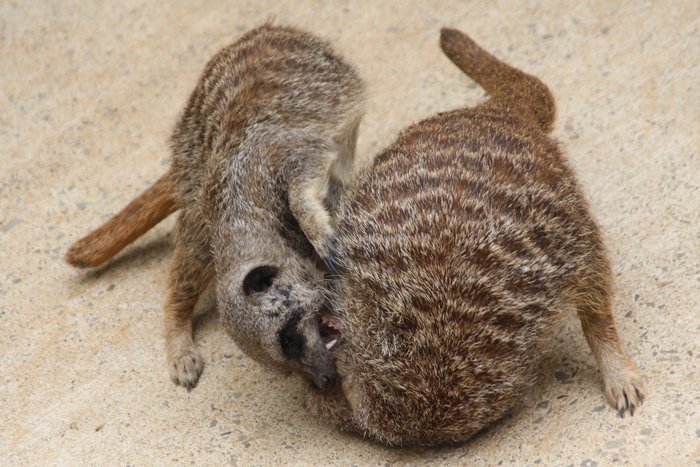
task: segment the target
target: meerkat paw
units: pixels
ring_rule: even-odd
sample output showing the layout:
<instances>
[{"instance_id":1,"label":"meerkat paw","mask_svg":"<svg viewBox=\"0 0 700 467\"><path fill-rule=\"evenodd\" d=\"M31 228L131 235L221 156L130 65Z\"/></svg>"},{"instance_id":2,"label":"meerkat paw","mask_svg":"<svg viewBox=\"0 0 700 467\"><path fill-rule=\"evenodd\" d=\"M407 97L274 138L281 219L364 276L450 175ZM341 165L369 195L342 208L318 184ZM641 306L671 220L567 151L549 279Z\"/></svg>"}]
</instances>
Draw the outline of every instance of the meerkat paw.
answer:
<instances>
[{"instance_id":1,"label":"meerkat paw","mask_svg":"<svg viewBox=\"0 0 700 467\"><path fill-rule=\"evenodd\" d=\"M334 242L335 236L335 232L329 226L324 232L316 234L314 237L307 236L317 254L322 260L327 268L331 272L337 272L337 268L338 266L336 256L336 250Z\"/></svg>"},{"instance_id":2,"label":"meerkat paw","mask_svg":"<svg viewBox=\"0 0 700 467\"><path fill-rule=\"evenodd\" d=\"M615 408L622 419L627 411L632 417L637 409L643 402L645 397L642 378L636 365L629 358L625 358L608 367L603 373L605 393L610 404Z\"/></svg>"},{"instance_id":3,"label":"meerkat paw","mask_svg":"<svg viewBox=\"0 0 700 467\"><path fill-rule=\"evenodd\" d=\"M325 256L322 256L324 263L329 271L333 274L338 274L340 266L337 256L337 250L336 250L333 238L330 238L326 243L326 252Z\"/></svg>"},{"instance_id":4,"label":"meerkat paw","mask_svg":"<svg viewBox=\"0 0 700 467\"><path fill-rule=\"evenodd\" d=\"M190 342L171 343L170 348L175 350L168 353L168 361L171 379L176 384L184 386L188 391L195 387L203 370L204 363L191 338L182 338L178 340Z\"/></svg>"}]
</instances>

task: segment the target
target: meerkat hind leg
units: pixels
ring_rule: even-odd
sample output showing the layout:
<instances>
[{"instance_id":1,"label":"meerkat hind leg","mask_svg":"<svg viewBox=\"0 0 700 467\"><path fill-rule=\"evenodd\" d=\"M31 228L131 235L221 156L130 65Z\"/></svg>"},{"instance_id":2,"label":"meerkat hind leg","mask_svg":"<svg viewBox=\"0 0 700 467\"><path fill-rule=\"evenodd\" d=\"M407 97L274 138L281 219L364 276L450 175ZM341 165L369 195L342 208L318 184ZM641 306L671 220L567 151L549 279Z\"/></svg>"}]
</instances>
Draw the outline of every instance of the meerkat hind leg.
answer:
<instances>
[{"instance_id":1,"label":"meerkat hind leg","mask_svg":"<svg viewBox=\"0 0 700 467\"><path fill-rule=\"evenodd\" d=\"M211 269L207 247L183 219L187 214L183 212L178 220L175 246L164 313L165 342L168 362L171 378L175 383L185 386L188 390L196 386L203 367L203 361L193 340L193 317L196 304L200 295L205 289L211 277Z\"/></svg>"},{"instance_id":2,"label":"meerkat hind leg","mask_svg":"<svg viewBox=\"0 0 700 467\"><path fill-rule=\"evenodd\" d=\"M622 418L627 411L634 416L635 409L641 405L644 400L644 391L642 378L636 365L624 351L617 333L610 303L609 291L602 287L591 288L586 297L586 301L578 305L578 312L584 335L599 365L603 378L605 393L608 400L616 409Z\"/></svg>"}]
</instances>

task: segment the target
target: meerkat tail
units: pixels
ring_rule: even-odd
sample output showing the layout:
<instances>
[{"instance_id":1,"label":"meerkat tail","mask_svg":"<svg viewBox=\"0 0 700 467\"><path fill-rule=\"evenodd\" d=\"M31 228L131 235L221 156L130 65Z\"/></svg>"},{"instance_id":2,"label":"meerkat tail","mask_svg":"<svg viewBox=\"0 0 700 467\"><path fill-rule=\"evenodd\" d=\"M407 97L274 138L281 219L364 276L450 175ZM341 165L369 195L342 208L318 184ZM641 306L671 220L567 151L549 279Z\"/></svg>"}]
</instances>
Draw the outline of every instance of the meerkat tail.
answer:
<instances>
[{"instance_id":1,"label":"meerkat tail","mask_svg":"<svg viewBox=\"0 0 700 467\"><path fill-rule=\"evenodd\" d=\"M504 63L483 49L467 35L454 29L445 28L441 30L440 44L444 53L456 66L480 85L491 95L493 104L505 107L510 111L526 115L533 119L541 129L547 132L551 131L555 118L556 110L554 98L546 85L536 77L525 73Z\"/></svg>"},{"instance_id":2,"label":"meerkat tail","mask_svg":"<svg viewBox=\"0 0 700 467\"><path fill-rule=\"evenodd\" d=\"M76 267L97 267L115 255L125 247L149 230L170 214L178 209L175 196L175 188L172 172L167 172L156 181L153 185L138 196L117 214L91 233L74 243L67 251L65 257L66 262Z\"/></svg>"}]
</instances>

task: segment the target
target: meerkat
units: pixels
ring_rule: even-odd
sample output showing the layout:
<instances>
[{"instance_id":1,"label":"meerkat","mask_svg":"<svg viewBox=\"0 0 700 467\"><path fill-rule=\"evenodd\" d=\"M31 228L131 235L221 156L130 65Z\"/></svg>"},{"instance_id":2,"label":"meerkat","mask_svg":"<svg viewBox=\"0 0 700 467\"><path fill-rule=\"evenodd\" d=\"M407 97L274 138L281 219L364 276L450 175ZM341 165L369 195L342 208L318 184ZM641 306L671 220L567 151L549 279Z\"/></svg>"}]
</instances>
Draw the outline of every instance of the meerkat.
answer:
<instances>
[{"instance_id":1,"label":"meerkat","mask_svg":"<svg viewBox=\"0 0 700 467\"><path fill-rule=\"evenodd\" d=\"M538 79L499 61L458 30L442 29L440 46L449 59L490 93L490 99L475 107L440 113L404 129L393 144L377 156L370 167L358 174L354 187L345 192L337 213L337 235L334 242L340 274L335 280L333 320L339 342L332 351L342 384L326 394L308 387L306 402L310 410L340 426L390 445L436 445L463 442L510 411L533 382L540 357L535 348L560 310L577 310L585 337L599 364L608 401L622 414L631 413L644 401L642 379L634 362L622 350L611 309L611 272L600 233L575 178L557 143L548 136L555 118L555 102L547 87Z\"/></svg>"},{"instance_id":2,"label":"meerkat","mask_svg":"<svg viewBox=\"0 0 700 467\"><path fill-rule=\"evenodd\" d=\"M172 381L190 389L196 385L204 364L192 338L193 307L208 283L214 278L218 309L224 327L243 351L259 361L280 365L307 374L320 389L334 384L335 369L327 348L331 343L320 334L319 312L323 304L324 259L328 259L335 224L331 212L344 185L350 181L358 128L364 109L364 85L355 69L334 52L328 43L297 29L266 24L243 35L239 40L217 53L206 66L171 136L172 168L153 185L102 226L70 247L65 260L76 267L97 267L171 213L179 209L174 238L174 252L164 308L165 345Z\"/></svg>"}]
</instances>

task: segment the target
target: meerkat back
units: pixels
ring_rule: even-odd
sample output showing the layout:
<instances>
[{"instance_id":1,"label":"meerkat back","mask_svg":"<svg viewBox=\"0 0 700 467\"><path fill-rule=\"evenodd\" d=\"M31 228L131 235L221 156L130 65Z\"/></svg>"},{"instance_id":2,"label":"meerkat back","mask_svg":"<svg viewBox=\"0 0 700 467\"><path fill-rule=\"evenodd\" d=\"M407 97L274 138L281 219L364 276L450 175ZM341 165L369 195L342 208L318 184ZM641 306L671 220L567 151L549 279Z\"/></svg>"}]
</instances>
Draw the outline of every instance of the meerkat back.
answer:
<instances>
[{"instance_id":1,"label":"meerkat back","mask_svg":"<svg viewBox=\"0 0 700 467\"><path fill-rule=\"evenodd\" d=\"M616 333L610 306L610 271L601 239L573 175L556 143L547 136L554 121L554 100L544 83L495 59L465 35L453 30L442 30L441 45L448 58L489 92L492 98L477 107L440 114L411 126L360 175L357 183L341 205L336 246L342 272L336 285L334 310L343 330L335 352L337 368L343 380L341 391L326 395L310 389L308 407L343 427L392 445L434 445L464 441L511 410L534 380L540 356L535 349L559 311L576 308L587 339L599 363L609 401L622 413L633 412L643 399L641 379L634 363L624 354Z\"/></svg>"}]
</instances>

